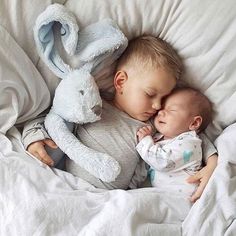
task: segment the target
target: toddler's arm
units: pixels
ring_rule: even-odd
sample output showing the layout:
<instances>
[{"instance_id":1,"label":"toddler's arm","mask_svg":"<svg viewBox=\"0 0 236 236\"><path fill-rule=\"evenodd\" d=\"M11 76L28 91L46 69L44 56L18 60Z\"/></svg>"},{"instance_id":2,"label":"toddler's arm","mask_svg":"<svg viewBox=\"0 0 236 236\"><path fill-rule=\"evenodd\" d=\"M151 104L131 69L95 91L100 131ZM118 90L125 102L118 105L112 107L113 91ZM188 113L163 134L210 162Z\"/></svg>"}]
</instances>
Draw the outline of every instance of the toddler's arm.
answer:
<instances>
[{"instance_id":1,"label":"toddler's arm","mask_svg":"<svg viewBox=\"0 0 236 236\"><path fill-rule=\"evenodd\" d=\"M46 151L45 146L49 146L51 148L56 149L57 147L57 145L50 139L43 139L45 140L36 141L29 145L27 149L27 151L37 158L38 159L44 163L50 166L52 166L54 165L54 161L52 159L48 154Z\"/></svg>"},{"instance_id":2,"label":"toddler's arm","mask_svg":"<svg viewBox=\"0 0 236 236\"><path fill-rule=\"evenodd\" d=\"M135 170L134 174L129 185L129 189L135 189L141 187L142 187L143 184L147 177L148 168L149 168L147 164L140 158Z\"/></svg>"},{"instance_id":3,"label":"toddler's arm","mask_svg":"<svg viewBox=\"0 0 236 236\"><path fill-rule=\"evenodd\" d=\"M203 157L204 162L207 163L208 158L212 156L213 155L217 155L217 151L215 147L211 141L209 139L204 133L200 133L199 136L202 141L202 145Z\"/></svg>"},{"instance_id":4,"label":"toddler's arm","mask_svg":"<svg viewBox=\"0 0 236 236\"><path fill-rule=\"evenodd\" d=\"M217 151L212 142L208 139L206 135L202 133L200 136L202 140L203 156L206 166L199 171L194 175L188 178L187 181L190 183L199 183L199 185L197 189L193 195L192 194L191 201L194 202L200 198L207 184L217 165L218 158Z\"/></svg>"},{"instance_id":5,"label":"toddler's arm","mask_svg":"<svg viewBox=\"0 0 236 236\"><path fill-rule=\"evenodd\" d=\"M45 149L45 145L49 146L51 148L56 149L57 145L52 141L44 127L43 123L45 118L45 114L41 114L41 115L34 119L27 122L24 126L23 132L22 135L22 141L25 148L28 152L44 163L51 166L54 164L52 159L47 153Z\"/></svg>"}]
</instances>

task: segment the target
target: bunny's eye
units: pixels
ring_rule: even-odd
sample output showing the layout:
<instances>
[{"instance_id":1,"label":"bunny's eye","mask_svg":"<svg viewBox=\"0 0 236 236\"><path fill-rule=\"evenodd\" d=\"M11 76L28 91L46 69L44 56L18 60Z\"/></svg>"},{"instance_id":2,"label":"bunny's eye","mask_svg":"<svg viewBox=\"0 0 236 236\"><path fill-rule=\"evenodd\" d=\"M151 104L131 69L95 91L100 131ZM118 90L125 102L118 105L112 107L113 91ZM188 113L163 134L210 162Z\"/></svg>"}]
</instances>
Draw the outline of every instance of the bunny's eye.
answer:
<instances>
[{"instance_id":1,"label":"bunny's eye","mask_svg":"<svg viewBox=\"0 0 236 236\"><path fill-rule=\"evenodd\" d=\"M82 90L79 91L81 95L84 95L84 91Z\"/></svg>"}]
</instances>

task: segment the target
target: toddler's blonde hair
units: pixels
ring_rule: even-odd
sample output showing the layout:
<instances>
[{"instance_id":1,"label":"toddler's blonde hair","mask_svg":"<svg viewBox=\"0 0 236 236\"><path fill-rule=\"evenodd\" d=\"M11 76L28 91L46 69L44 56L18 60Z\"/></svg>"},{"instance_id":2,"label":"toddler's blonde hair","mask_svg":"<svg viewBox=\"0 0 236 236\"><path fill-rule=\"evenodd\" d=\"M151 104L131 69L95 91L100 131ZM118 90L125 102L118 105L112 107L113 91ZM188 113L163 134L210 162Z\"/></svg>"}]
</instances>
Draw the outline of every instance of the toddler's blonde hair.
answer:
<instances>
[{"instance_id":1,"label":"toddler's blonde hair","mask_svg":"<svg viewBox=\"0 0 236 236\"><path fill-rule=\"evenodd\" d=\"M144 68L150 69L150 67L155 68L161 67L168 71L178 80L181 76L183 68L182 62L179 56L173 48L165 41L160 38L157 38L153 36L141 36L131 40L127 48L119 59L117 65L117 71L122 69L125 66L137 66L138 69L140 66L144 66Z\"/></svg>"}]
</instances>

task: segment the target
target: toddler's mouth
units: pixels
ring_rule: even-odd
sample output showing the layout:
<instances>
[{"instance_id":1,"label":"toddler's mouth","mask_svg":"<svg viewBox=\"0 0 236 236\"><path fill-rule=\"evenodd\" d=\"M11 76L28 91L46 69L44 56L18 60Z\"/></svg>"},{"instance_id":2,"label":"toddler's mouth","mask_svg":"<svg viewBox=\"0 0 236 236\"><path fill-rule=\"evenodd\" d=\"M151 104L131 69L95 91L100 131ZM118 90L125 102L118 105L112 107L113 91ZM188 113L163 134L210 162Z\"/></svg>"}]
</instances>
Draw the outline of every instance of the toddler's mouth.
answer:
<instances>
[{"instance_id":1,"label":"toddler's mouth","mask_svg":"<svg viewBox=\"0 0 236 236\"><path fill-rule=\"evenodd\" d=\"M155 115L155 113L145 112L147 115L151 116Z\"/></svg>"}]
</instances>

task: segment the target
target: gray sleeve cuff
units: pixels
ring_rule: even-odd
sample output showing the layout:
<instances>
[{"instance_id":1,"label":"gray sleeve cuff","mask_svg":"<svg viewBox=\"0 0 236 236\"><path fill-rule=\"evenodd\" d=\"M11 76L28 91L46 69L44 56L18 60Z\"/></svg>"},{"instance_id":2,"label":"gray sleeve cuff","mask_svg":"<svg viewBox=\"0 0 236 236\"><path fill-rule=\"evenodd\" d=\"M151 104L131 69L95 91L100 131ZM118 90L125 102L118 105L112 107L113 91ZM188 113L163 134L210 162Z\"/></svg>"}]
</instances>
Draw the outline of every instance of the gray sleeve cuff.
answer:
<instances>
[{"instance_id":1,"label":"gray sleeve cuff","mask_svg":"<svg viewBox=\"0 0 236 236\"><path fill-rule=\"evenodd\" d=\"M208 158L214 154L218 153L217 152L217 150L213 144L206 135L207 134L202 133L199 135L202 141L202 145L203 157L204 162L207 163Z\"/></svg>"},{"instance_id":2,"label":"gray sleeve cuff","mask_svg":"<svg viewBox=\"0 0 236 236\"><path fill-rule=\"evenodd\" d=\"M43 126L44 118L46 117L42 117L35 119L26 123L24 126L23 132L22 135L22 142L26 150L31 143L49 138L51 138L50 137L45 129L44 124Z\"/></svg>"}]
</instances>

